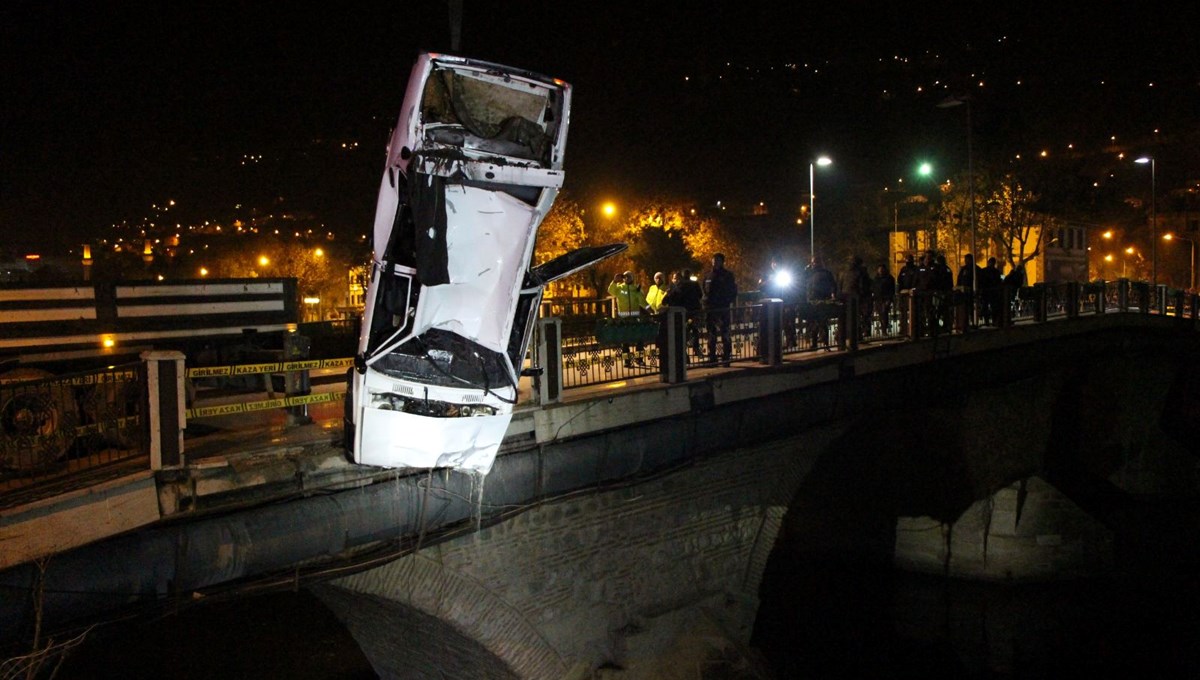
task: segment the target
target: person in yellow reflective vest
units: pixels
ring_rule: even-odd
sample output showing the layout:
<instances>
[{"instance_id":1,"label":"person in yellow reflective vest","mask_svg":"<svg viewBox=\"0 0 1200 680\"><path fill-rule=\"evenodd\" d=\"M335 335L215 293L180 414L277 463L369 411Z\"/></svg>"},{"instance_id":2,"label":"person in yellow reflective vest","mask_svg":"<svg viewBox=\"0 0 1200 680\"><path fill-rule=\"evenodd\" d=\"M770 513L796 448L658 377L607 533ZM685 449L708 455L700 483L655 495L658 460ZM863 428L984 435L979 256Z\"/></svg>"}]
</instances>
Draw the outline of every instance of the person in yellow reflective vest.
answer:
<instances>
[{"instance_id":1,"label":"person in yellow reflective vest","mask_svg":"<svg viewBox=\"0 0 1200 680\"><path fill-rule=\"evenodd\" d=\"M646 300L652 312L657 313L662 311L664 299L668 291L668 288L665 276L662 272L655 272L653 279L654 283L650 288L646 295Z\"/></svg>"},{"instance_id":2,"label":"person in yellow reflective vest","mask_svg":"<svg viewBox=\"0 0 1200 680\"><path fill-rule=\"evenodd\" d=\"M638 284L635 283L633 272L627 271L617 277L609 284L608 293L614 298L615 310L615 315L620 318L639 316L644 310L648 310L647 301Z\"/></svg>"},{"instance_id":3,"label":"person in yellow reflective vest","mask_svg":"<svg viewBox=\"0 0 1200 680\"><path fill-rule=\"evenodd\" d=\"M627 271L614 278L608 288L608 293L614 298L614 308L615 316L619 318L635 318L650 310L645 298L639 286L635 283L633 271ZM632 348L629 344L624 346L622 352L625 367L632 367L635 355L638 365L645 365L642 356L644 346L642 342L638 342L636 348L636 355L632 353Z\"/></svg>"}]
</instances>

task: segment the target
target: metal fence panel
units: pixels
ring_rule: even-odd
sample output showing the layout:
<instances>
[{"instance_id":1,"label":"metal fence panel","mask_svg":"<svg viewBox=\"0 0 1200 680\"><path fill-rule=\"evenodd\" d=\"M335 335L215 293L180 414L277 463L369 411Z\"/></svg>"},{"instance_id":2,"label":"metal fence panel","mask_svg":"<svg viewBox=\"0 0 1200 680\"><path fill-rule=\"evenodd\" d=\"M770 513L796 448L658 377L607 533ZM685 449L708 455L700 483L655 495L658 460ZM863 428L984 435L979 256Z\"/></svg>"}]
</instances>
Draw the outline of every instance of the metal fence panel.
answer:
<instances>
[{"instance_id":1,"label":"metal fence panel","mask_svg":"<svg viewBox=\"0 0 1200 680\"><path fill-rule=\"evenodd\" d=\"M36 369L17 369L0 376L0 493L6 494L13 490L144 455L147 450L144 433L145 385L141 363L136 362L96 370L55 376Z\"/></svg>"}]
</instances>

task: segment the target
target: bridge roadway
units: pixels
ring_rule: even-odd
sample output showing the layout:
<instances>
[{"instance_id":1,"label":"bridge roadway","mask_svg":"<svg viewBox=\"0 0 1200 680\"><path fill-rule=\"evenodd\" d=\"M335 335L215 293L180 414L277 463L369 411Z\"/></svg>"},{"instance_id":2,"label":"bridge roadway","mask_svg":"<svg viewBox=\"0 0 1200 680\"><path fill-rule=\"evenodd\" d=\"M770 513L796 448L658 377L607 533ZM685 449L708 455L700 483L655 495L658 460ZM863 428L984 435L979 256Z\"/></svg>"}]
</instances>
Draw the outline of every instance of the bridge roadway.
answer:
<instances>
[{"instance_id":1,"label":"bridge roadway","mask_svg":"<svg viewBox=\"0 0 1200 680\"><path fill-rule=\"evenodd\" d=\"M383 677L580 677L609 664L651 675L657 667L732 653L748 642L762 569L773 550L805 551L817 545L892 560L906 568L973 578L1033 581L1111 567L1121 518L1109 512L1114 492L1141 494L1200 489L1194 474L1200 395L1195 321L1134 314L1108 314L913 342L870 344L854 353L812 353L789 358L781 368L750 365L690 372L687 384L666 385L652 378L568 391L562 404L520 406L492 473L482 478L446 470L387 470L351 465L339 446L338 413L322 413L311 426L268 430L232 443L215 436L194 440L185 468L132 476L3 515L6 568L0 581L13 595L0 600L0 626L9 636L27 633L38 571L30 558L45 556L44 624L58 630L134 604L239 595L283 587L308 586L339 616ZM1191 465L1192 476L1172 474Z\"/></svg>"}]
</instances>

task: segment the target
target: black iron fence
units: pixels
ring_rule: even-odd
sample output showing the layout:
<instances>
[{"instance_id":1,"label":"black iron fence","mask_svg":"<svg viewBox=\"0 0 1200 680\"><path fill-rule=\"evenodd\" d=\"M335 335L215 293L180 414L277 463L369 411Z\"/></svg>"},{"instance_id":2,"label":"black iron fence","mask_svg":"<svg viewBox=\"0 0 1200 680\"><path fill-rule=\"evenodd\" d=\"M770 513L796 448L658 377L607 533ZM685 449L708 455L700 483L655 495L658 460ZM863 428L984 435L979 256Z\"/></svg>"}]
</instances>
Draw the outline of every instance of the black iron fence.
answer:
<instances>
[{"instance_id":1,"label":"black iron fence","mask_svg":"<svg viewBox=\"0 0 1200 680\"><path fill-rule=\"evenodd\" d=\"M0 376L0 491L6 492L32 484L62 477L82 469L93 469L145 455L148 449L143 422L146 400L144 371L141 362L55 376L37 369L17 369Z\"/></svg>"},{"instance_id":2,"label":"black iron fence","mask_svg":"<svg viewBox=\"0 0 1200 680\"><path fill-rule=\"evenodd\" d=\"M767 350L775 346L779 357L807 352L853 350L861 343L923 339L1014 325L1114 312L1163 314L1194 319L1200 317L1200 297L1141 282L1125 281L1040 284L1019 289L1003 289L979 296L964 288L938 292L907 291L888 300L861 301L851 297L816 303L778 303L779 320L768 327L769 304L765 301L736 306L728 310L687 312L678 349L682 366L698 368L773 361ZM562 317L562 388L572 388L659 374L665 376L670 352L665 342L666 315L660 314L625 319L569 314Z\"/></svg>"}]
</instances>

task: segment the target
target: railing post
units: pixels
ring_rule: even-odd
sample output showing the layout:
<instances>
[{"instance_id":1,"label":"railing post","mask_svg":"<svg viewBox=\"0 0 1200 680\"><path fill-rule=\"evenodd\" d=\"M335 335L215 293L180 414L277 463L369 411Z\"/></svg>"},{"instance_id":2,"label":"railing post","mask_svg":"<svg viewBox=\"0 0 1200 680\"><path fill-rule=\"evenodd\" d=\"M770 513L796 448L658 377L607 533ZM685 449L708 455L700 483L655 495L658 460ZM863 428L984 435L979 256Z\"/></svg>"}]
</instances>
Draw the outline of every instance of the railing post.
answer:
<instances>
[{"instance_id":1,"label":"railing post","mask_svg":"<svg viewBox=\"0 0 1200 680\"><path fill-rule=\"evenodd\" d=\"M907 332L909 340L914 341L921 339L922 311L917 292L910 289L903 294L908 297L904 305L907 310L908 321Z\"/></svg>"},{"instance_id":2,"label":"railing post","mask_svg":"<svg viewBox=\"0 0 1200 680\"><path fill-rule=\"evenodd\" d=\"M969 289L964 290L956 290L951 292L950 298L954 311L954 326L953 331L964 335L970 328L971 312L974 302L973 297Z\"/></svg>"},{"instance_id":3,"label":"railing post","mask_svg":"<svg viewBox=\"0 0 1200 680\"><path fill-rule=\"evenodd\" d=\"M996 328L1006 328L1012 325L1012 301L1009 296L1007 289L1002 287L997 296L993 312L993 315Z\"/></svg>"},{"instance_id":4,"label":"railing post","mask_svg":"<svg viewBox=\"0 0 1200 680\"><path fill-rule=\"evenodd\" d=\"M1047 319L1047 300L1046 285L1043 283L1037 283L1032 287L1034 298L1034 319L1036 323L1044 323Z\"/></svg>"},{"instance_id":5,"label":"railing post","mask_svg":"<svg viewBox=\"0 0 1200 680\"><path fill-rule=\"evenodd\" d=\"M1107 284L1102 281L1098 284L1093 284L1095 291L1094 311L1098 315L1106 313L1107 303L1106 299L1107 291Z\"/></svg>"},{"instance_id":6,"label":"railing post","mask_svg":"<svg viewBox=\"0 0 1200 680\"><path fill-rule=\"evenodd\" d=\"M771 298L762 301L759 332L760 344L759 350L760 356L760 362L767 365L778 366L782 364L783 320L783 300Z\"/></svg>"},{"instance_id":7,"label":"railing post","mask_svg":"<svg viewBox=\"0 0 1200 680\"><path fill-rule=\"evenodd\" d=\"M858 351L858 329L859 325L858 310L858 296L854 294L843 295L838 323L837 344L839 351Z\"/></svg>"},{"instance_id":8,"label":"railing post","mask_svg":"<svg viewBox=\"0 0 1200 680\"><path fill-rule=\"evenodd\" d=\"M560 401L563 388L561 318L552 317L537 320L537 354L543 370L538 381L538 397L541 404L555 403Z\"/></svg>"},{"instance_id":9,"label":"railing post","mask_svg":"<svg viewBox=\"0 0 1200 680\"><path fill-rule=\"evenodd\" d=\"M663 314L659 345L661 382L673 384L687 382L687 339L688 333L686 308L673 306L667 308Z\"/></svg>"},{"instance_id":10,"label":"railing post","mask_svg":"<svg viewBox=\"0 0 1200 680\"><path fill-rule=\"evenodd\" d=\"M1068 318L1078 318L1080 309L1079 301L1081 287L1077 281L1068 281L1065 286L1066 310L1066 314Z\"/></svg>"},{"instance_id":11,"label":"railing post","mask_svg":"<svg viewBox=\"0 0 1200 680\"><path fill-rule=\"evenodd\" d=\"M311 339L294 332L289 332L284 335L283 362L304 360L309 356L311 349ZM285 397L303 396L311 393L310 371L307 369L296 371L288 371L284 373L285 389ZM305 425L313 423L309 414L307 405L303 404L286 408L286 421L288 425Z\"/></svg>"},{"instance_id":12,"label":"railing post","mask_svg":"<svg viewBox=\"0 0 1200 680\"><path fill-rule=\"evenodd\" d=\"M1183 290L1175 290L1173 296L1174 300L1173 301L1175 309L1175 316L1182 318L1184 315L1184 300L1185 294Z\"/></svg>"},{"instance_id":13,"label":"railing post","mask_svg":"<svg viewBox=\"0 0 1200 680\"><path fill-rule=\"evenodd\" d=\"M1189 297L1190 318L1194 321L1200 316L1200 295L1192 294Z\"/></svg>"},{"instance_id":14,"label":"railing post","mask_svg":"<svg viewBox=\"0 0 1200 680\"><path fill-rule=\"evenodd\" d=\"M160 470L167 467L176 467L184 464L184 431L186 427L186 414L184 385L186 373L184 366L185 355L176 351L148 351L140 354L143 365L147 390L146 417L143 427L148 444L151 470Z\"/></svg>"},{"instance_id":15,"label":"railing post","mask_svg":"<svg viewBox=\"0 0 1200 680\"><path fill-rule=\"evenodd\" d=\"M1123 312L1129 312L1130 287L1130 281L1123 278L1117 281L1118 303L1118 311Z\"/></svg>"}]
</instances>

